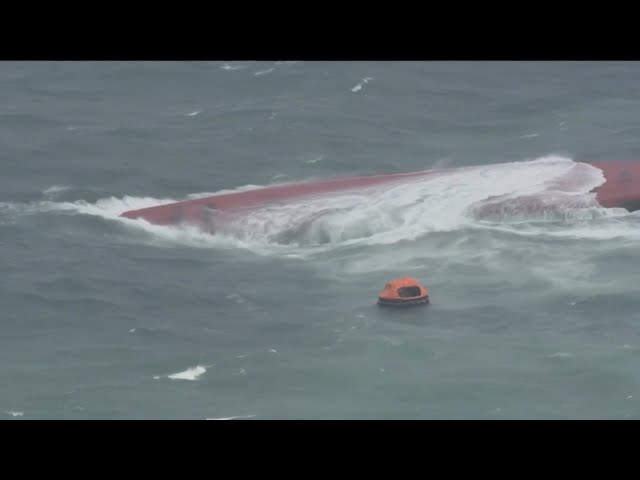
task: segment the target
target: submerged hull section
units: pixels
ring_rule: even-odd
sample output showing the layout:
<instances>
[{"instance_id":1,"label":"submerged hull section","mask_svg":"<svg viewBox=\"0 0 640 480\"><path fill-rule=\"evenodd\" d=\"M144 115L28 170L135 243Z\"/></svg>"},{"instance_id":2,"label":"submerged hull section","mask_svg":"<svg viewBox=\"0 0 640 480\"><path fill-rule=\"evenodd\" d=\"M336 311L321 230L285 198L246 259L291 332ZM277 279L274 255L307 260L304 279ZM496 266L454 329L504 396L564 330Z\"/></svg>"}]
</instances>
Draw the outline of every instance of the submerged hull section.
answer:
<instances>
[{"instance_id":1,"label":"submerged hull section","mask_svg":"<svg viewBox=\"0 0 640 480\"><path fill-rule=\"evenodd\" d=\"M463 167L458 169L444 169L407 173L324 180L266 187L253 190L215 195L209 197L189 200L124 212L120 216L131 219L143 219L152 224L161 225L193 224L207 231L214 231L217 223L222 221L225 213L238 212L271 204L276 204L333 192L342 192L389 184L400 184L424 177L435 177L474 167ZM605 178L605 182L594 190L598 203L605 208L625 208L630 211L640 210L640 162L585 162L601 170Z\"/></svg>"}]
</instances>

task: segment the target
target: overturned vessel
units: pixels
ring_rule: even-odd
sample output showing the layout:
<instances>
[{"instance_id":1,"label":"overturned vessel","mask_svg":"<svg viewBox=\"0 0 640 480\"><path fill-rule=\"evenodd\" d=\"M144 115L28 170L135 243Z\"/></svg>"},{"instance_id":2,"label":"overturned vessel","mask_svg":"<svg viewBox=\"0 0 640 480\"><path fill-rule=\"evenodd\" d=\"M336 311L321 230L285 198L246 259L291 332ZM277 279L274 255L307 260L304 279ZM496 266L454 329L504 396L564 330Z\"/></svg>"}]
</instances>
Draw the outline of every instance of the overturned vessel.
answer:
<instances>
[{"instance_id":1,"label":"overturned vessel","mask_svg":"<svg viewBox=\"0 0 640 480\"><path fill-rule=\"evenodd\" d=\"M334 192L344 192L383 185L398 185L423 178L435 178L463 171L470 171L477 167L459 167L404 173L388 174L336 179L329 179L271 186L249 190L220 194L123 212L120 217L132 219L142 219L154 225L167 225L190 224L212 233L223 224L226 215L263 207ZM599 205L606 208L622 208L632 211L640 210L640 162L628 161L614 161L610 162L575 162L590 165L601 171L605 181L592 190ZM565 181L571 182L570 174Z\"/></svg>"}]
</instances>

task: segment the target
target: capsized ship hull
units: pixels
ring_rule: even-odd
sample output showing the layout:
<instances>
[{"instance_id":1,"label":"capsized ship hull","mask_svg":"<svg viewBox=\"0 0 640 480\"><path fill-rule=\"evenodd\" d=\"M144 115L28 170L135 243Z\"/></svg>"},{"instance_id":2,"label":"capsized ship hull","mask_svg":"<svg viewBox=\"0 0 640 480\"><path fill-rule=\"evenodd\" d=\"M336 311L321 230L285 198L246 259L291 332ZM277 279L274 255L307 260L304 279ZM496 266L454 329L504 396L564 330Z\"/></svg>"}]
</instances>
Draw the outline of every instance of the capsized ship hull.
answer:
<instances>
[{"instance_id":1,"label":"capsized ship hull","mask_svg":"<svg viewBox=\"0 0 640 480\"><path fill-rule=\"evenodd\" d=\"M272 186L250 190L216 195L123 212L120 216L131 219L143 219L152 224L165 225L192 224L212 232L224 213L231 213L323 194L353 190L387 184L400 184L423 177L434 177L474 167L462 167L455 169L440 169L417 172L322 180ZM625 208L630 211L640 210L640 162L627 161L615 162L585 162L601 170L605 178L605 182L594 190L598 203L605 208Z\"/></svg>"}]
</instances>

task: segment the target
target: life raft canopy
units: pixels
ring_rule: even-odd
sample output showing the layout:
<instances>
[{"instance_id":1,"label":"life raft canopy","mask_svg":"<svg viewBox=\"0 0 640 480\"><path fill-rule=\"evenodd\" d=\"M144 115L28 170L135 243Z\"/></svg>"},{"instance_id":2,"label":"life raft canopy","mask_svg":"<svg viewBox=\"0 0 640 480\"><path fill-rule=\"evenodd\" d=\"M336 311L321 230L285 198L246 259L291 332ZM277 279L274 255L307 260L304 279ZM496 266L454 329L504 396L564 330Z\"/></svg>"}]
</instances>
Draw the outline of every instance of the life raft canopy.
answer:
<instances>
[{"instance_id":1,"label":"life raft canopy","mask_svg":"<svg viewBox=\"0 0 640 480\"><path fill-rule=\"evenodd\" d=\"M378 305L383 306L390 306L399 307L429 304L429 292L417 279L410 277L402 277L390 281L386 283L383 289L378 293Z\"/></svg>"}]
</instances>

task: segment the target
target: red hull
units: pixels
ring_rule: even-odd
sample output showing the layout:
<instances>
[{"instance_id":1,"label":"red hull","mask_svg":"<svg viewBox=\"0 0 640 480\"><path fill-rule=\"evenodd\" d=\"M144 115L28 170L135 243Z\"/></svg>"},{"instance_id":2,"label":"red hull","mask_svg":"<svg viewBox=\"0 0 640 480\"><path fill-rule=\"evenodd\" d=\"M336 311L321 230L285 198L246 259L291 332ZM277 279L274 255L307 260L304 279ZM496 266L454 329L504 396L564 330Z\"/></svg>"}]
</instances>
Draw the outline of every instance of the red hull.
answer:
<instances>
[{"instance_id":1,"label":"red hull","mask_svg":"<svg viewBox=\"0 0 640 480\"><path fill-rule=\"evenodd\" d=\"M602 170L606 179L605 183L596 189L597 196L596 197L600 205L607 208L612 208L616 207L625 208L631 211L635 211L640 209L640 162L586 162Z\"/></svg>"},{"instance_id":2,"label":"red hull","mask_svg":"<svg viewBox=\"0 0 640 480\"><path fill-rule=\"evenodd\" d=\"M452 168L420 172L325 180L267 187L248 191L223 194L124 212L120 216L132 219L140 218L157 225L173 225L181 223L190 223L212 230L215 212L231 212L318 194L348 190L384 184L401 183L408 179L425 176L435 176L452 172ZM606 179L605 183L595 190L599 204L606 208L619 207L634 211L640 209L640 162L586 162L602 170Z\"/></svg>"}]
</instances>

